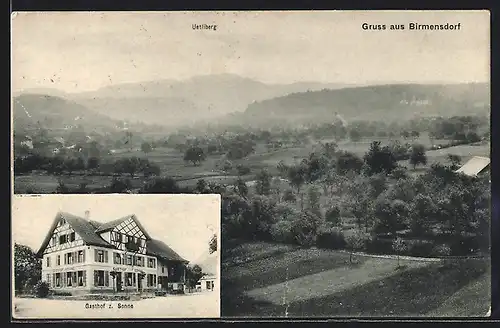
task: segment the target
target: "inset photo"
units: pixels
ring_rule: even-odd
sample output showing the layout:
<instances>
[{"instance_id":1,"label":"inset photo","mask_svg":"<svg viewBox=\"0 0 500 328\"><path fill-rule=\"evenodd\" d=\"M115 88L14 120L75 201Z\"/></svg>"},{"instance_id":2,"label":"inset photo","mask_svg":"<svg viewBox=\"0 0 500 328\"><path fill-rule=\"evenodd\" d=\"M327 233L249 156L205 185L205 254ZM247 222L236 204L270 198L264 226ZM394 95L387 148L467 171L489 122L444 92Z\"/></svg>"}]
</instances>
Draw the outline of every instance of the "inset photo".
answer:
<instances>
[{"instance_id":1,"label":"inset photo","mask_svg":"<svg viewBox=\"0 0 500 328\"><path fill-rule=\"evenodd\" d=\"M36 195L14 196L12 210L13 267L13 318L18 319L151 318L220 318L220 195L110 195Z\"/></svg>"}]
</instances>

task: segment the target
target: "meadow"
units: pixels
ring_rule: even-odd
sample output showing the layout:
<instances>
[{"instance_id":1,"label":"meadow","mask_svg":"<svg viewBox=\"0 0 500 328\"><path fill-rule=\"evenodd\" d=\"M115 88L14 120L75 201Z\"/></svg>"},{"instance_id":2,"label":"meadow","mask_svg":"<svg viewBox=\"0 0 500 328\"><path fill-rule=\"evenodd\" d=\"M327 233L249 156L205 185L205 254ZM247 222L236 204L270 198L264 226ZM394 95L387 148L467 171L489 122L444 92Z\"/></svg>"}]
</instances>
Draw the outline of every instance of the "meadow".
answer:
<instances>
[{"instance_id":1,"label":"meadow","mask_svg":"<svg viewBox=\"0 0 500 328\"><path fill-rule=\"evenodd\" d=\"M222 295L224 314L230 316L301 317L367 317L408 316L451 317L455 316L480 317L485 315L490 304L490 267L489 260L481 259L462 260L445 266L439 261L421 261L401 259L399 268L395 258L378 258L357 253L352 264L349 260L349 254L332 250L310 249L258 242L240 244L224 256L224 270Z\"/></svg>"}]
</instances>

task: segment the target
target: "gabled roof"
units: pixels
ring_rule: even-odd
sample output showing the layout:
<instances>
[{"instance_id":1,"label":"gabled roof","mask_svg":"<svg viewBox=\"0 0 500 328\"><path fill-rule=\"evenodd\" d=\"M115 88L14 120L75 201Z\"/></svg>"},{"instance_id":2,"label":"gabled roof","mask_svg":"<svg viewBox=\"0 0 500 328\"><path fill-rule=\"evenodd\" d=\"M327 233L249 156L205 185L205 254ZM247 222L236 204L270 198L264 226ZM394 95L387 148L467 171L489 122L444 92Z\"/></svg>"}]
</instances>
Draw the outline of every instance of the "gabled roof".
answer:
<instances>
[{"instance_id":1,"label":"gabled roof","mask_svg":"<svg viewBox=\"0 0 500 328\"><path fill-rule=\"evenodd\" d=\"M127 219L132 218L137 225L142 230L146 237L146 254L158 257L166 260L173 261L178 261L188 263L188 261L184 259L162 241L154 239L152 239L140 223L135 215L131 215L105 223L87 219L63 212L58 212L40 248L36 254L41 257L44 251L51 239L54 230L61 219L65 219L69 224L82 239L86 245L91 245L112 248L116 248L115 246L109 243L100 236L101 233L112 229Z\"/></svg>"},{"instance_id":2,"label":"gabled roof","mask_svg":"<svg viewBox=\"0 0 500 328\"><path fill-rule=\"evenodd\" d=\"M463 173L470 176L475 176L478 174L490 165L490 158L486 157L474 156L460 168L454 172L459 173Z\"/></svg>"},{"instance_id":3,"label":"gabled roof","mask_svg":"<svg viewBox=\"0 0 500 328\"><path fill-rule=\"evenodd\" d=\"M116 220L110 221L100 225L96 231L96 233L101 233L110 230L114 229L117 226L123 222L131 218L132 218L137 225L139 227L146 237L146 239L151 239L151 238L140 222L138 221L136 216L133 214L121 218Z\"/></svg>"},{"instance_id":4,"label":"gabled roof","mask_svg":"<svg viewBox=\"0 0 500 328\"><path fill-rule=\"evenodd\" d=\"M146 242L146 247L148 255L156 256L166 260L173 261L178 261L188 263L188 261L184 259L167 245L163 242L155 239L151 239Z\"/></svg>"},{"instance_id":5,"label":"gabled roof","mask_svg":"<svg viewBox=\"0 0 500 328\"><path fill-rule=\"evenodd\" d=\"M48 232L37 254L41 256L49 243L52 235L58 223L61 219L65 219L79 236L80 236L87 245L91 245L109 247L115 248L110 244L102 238L101 239L100 235L95 233L96 229L96 226L100 225L100 223L93 221L89 221L84 218L80 217L67 213L63 212L59 212L56 216L51 227Z\"/></svg>"}]
</instances>

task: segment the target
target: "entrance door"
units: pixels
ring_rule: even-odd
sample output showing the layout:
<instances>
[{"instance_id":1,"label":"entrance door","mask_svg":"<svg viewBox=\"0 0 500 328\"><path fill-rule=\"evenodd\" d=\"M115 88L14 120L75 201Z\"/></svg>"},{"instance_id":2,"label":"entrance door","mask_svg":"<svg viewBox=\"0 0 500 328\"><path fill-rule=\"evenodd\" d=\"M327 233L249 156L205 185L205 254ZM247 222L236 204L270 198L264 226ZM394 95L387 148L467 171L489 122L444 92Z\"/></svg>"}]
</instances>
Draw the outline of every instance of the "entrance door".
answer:
<instances>
[{"instance_id":1,"label":"entrance door","mask_svg":"<svg viewBox=\"0 0 500 328\"><path fill-rule=\"evenodd\" d=\"M115 276L116 281L117 291L121 291L123 290L122 283L122 274L121 272L117 272L116 277Z\"/></svg>"}]
</instances>

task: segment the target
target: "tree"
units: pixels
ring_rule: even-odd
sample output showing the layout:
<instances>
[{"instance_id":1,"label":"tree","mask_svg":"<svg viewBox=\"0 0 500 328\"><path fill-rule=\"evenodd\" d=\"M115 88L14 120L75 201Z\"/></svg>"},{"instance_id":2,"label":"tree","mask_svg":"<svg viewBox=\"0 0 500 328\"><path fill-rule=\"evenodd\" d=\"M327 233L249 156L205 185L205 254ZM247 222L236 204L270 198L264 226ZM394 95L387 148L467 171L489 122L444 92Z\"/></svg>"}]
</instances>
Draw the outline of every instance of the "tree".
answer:
<instances>
[{"instance_id":1,"label":"tree","mask_svg":"<svg viewBox=\"0 0 500 328\"><path fill-rule=\"evenodd\" d=\"M141 193L157 193L174 194L178 193L182 191L179 187L174 179L169 177L165 177L163 178L156 178L150 181L148 181L142 189Z\"/></svg>"},{"instance_id":2,"label":"tree","mask_svg":"<svg viewBox=\"0 0 500 328\"><path fill-rule=\"evenodd\" d=\"M288 172L288 178L290 185L296 189L297 190L297 194L300 196L301 200L301 207L303 210L303 196L301 193L301 188L306 181L306 176L307 172L304 166L299 164L300 165L296 165L289 167Z\"/></svg>"},{"instance_id":3,"label":"tree","mask_svg":"<svg viewBox=\"0 0 500 328\"><path fill-rule=\"evenodd\" d=\"M119 174L124 173L128 173L132 177L142 169L145 161L141 161L141 159L137 157L131 157L129 158L123 158L116 161L114 165L114 172Z\"/></svg>"},{"instance_id":4,"label":"tree","mask_svg":"<svg viewBox=\"0 0 500 328\"><path fill-rule=\"evenodd\" d=\"M353 142L357 142L361 140L361 133L356 129L351 129L349 132L349 136L351 141Z\"/></svg>"},{"instance_id":5,"label":"tree","mask_svg":"<svg viewBox=\"0 0 500 328\"><path fill-rule=\"evenodd\" d=\"M336 226L340 225L341 221L341 215L340 217L341 212L339 207L335 205L334 205L327 210L325 214L325 220Z\"/></svg>"},{"instance_id":6,"label":"tree","mask_svg":"<svg viewBox=\"0 0 500 328\"><path fill-rule=\"evenodd\" d=\"M385 199L379 199L374 206L373 214L377 220L376 225L376 232L389 233L395 238L398 230L402 229L404 226L404 219L407 213L405 205L406 203L400 200L395 200L393 201Z\"/></svg>"},{"instance_id":7,"label":"tree","mask_svg":"<svg viewBox=\"0 0 500 328\"><path fill-rule=\"evenodd\" d=\"M363 160L355 154L350 152L345 151L341 152L337 158L336 164L337 172L342 175L343 175L349 172L354 172L358 173L361 171L363 164Z\"/></svg>"},{"instance_id":8,"label":"tree","mask_svg":"<svg viewBox=\"0 0 500 328\"><path fill-rule=\"evenodd\" d=\"M415 130L414 129L411 133L411 137L414 139L416 139L420 137L420 135L419 131Z\"/></svg>"},{"instance_id":9,"label":"tree","mask_svg":"<svg viewBox=\"0 0 500 328\"><path fill-rule=\"evenodd\" d=\"M143 142L141 145L141 151L145 153L146 154L147 154L152 151L152 147L150 143L147 142Z\"/></svg>"},{"instance_id":10,"label":"tree","mask_svg":"<svg viewBox=\"0 0 500 328\"><path fill-rule=\"evenodd\" d=\"M109 187L111 193L124 193L132 189L132 185L130 180L128 179L118 179L114 176Z\"/></svg>"},{"instance_id":11,"label":"tree","mask_svg":"<svg viewBox=\"0 0 500 328\"><path fill-rule=\"evenodd\" d=\"M458 155L453 154L449 154L448 153L447 158L451 165L452 170L457 170L459 167L460 169L461 161L461 157Z\"/></svg>"},{"instance_id":12,"label":"tree","mask_svg":"<svg viewBox=\"0 0 500 328\"><path fill-rule=\"evenodd\" d=\"M257 194L262 195L269 195L271 190L271 178L272 178L270 174L266 169L263 169L257 174L256 179L256 190Z\"/></svg>"},{"instance_id":13,"label":"tree","mask_svg":"<svg viewBox=\"0 0 500 328\"><path fill-rule=\"evenodd\" d=\"M184 157L184 161L188 161L193 163L194 166L196 166L206 159L206 156L202 148L197 146L192 146L186 150Z\"/></svg>"},{"instance_id":14,"label":"tree","mask_svg":"<svg viewBox=\"0 0 500 328\"><path fill-rule=\"evenodd\" d=\"M427 158L424 145L418 144L414 144L411 149L410 157L409 161L412 166L413 164L413 168L414 170L418 164L426 165L427 163Z\"/></svg>"},{"instance_id":15,"label":"tree","mask_svg":"<svg viewBox=\"0 0 500 328\"><path fill-rule=\"evenodd\" d=\"M400 133L401 137L405 138L403 139L408 139L410 136L410 132L409 132L405 130L404 130Z\"/></svg>"},{"instance_id":16,"label":"tree","mask_svg":"<svg viewBox=\"0 0 500 328\"><path fill-rule=\"evenodd\" d=\"M308 190L308 199L307 197L308 203L308 210L318 216L321 216L320 201L321 192L320 192L316 186L310 186Z\"/></svg>"},{"instance_id":17,"label":"tree","mask_svg":"<svg viewBox=\"0 0 500 328\"><path fill-rule=\"evenodd\" d=\"M291 234L293 239L296 244L303 246L311 246L315 244L317 236L319 226L320 222L320 218L315 214L309 211L304 211L299 214L298 218L295 219L291 229Z\"/></svg>"},{"instance_id":18,"label":"tree","mask_svg":"<svg viewBox=\"0 0 500 328\"><path fill-rule=\"evenodd\" d=\"M397 268L400 268L400 256L407 248L407 246L405 242L402 238L398 237L393 241L392 246L393 250L396 252L397 256Z\"/></svg>"},{"instance_id":19,"label":"tree","mask_svg":"<svg viewBox=\"0 0 500 328\"><path fill-rule=\"evenodd\" d=\"M417 194L411 203L409 212L410 216L410 228L414 236L423 236L427 231L430 223L432 223L433 216L435 216L437 210L435 204L433 200L430 196L421 194Z\"/></svg>"},{"instance_id":20,"label":"tree","mask_svg":"<svg viewBox=\"0 0 500 328\"><path fill-rule=\"evenodd\" d=\"M366 242L366 238L364 234L360 231L358 230L353 233L349 235L346 236L345 239L347 246L350 252L349 262L353 264L353 255L354 251L359 250L360 250L364 247Z\"/></svg>"},{"instance_id":21,"label":"tree","mask_svg":"<svg viewBox=\"0 0 500 328\"><path fill-rule=\"evenodd\" d=\"M194 288L199 280L203 275L202 269L199 265L195 264L194 266L186 266L186 283L189 288Z\"/></svg>"},{"instance_id":22,"label":"tree","mask_svg":"<svg viewBox=\"0 0 500 328\"><path fill-rule=\"evenodd\" d=\"M246 198L248 195L248 187L244 181L239 177L236 181L234 188L236 193L240 196L244 198Z\"/></svg>"},{"instance_id":23,"label":"tree","mask_svg":"<svg viewBox=\"0 0 500 328\"><path fill-rule=\"evenodd\" d=\"M387 174L391 173L393 169L397 168L397 162L391 150L387 146L381 147L380 141L373 141L370 146L369 150L364 156L364 161L368 167L368 173L370 175L383 172Z\"/></svg>"},{"instance_id":24,"label":"tree","mask_svg":"<svg viewBox=\"0 0 500 328\"><path fill-rule=\"evenodd\" d=\"M210 240L209 243L209 254L211 254L217 251L217 236L215 233Z\"/></svg>"},{"instance_id":25,"label":"tree","mask_svg":"<svg viewBox=\"0 0 500 328\"><path fill-rule=\"evenodd\" d=\"M14 277L15 290L18 292L22 292L34 286L40 280L41 274L41 264L34 251L30 247L21 244L15 243L14 248Z\"/></svg>"},{"instance_id":26,"label":"tree","mask_svg":"<svg viewBox=\"0 0 500 328\"><path fill-rule=\"evenodd\" d=\"M201 194L203 194L207 192L208 190L208 185L205 179L199 179L196 184L195 189L195 191Z\"/></svg>"}]
</instances>

